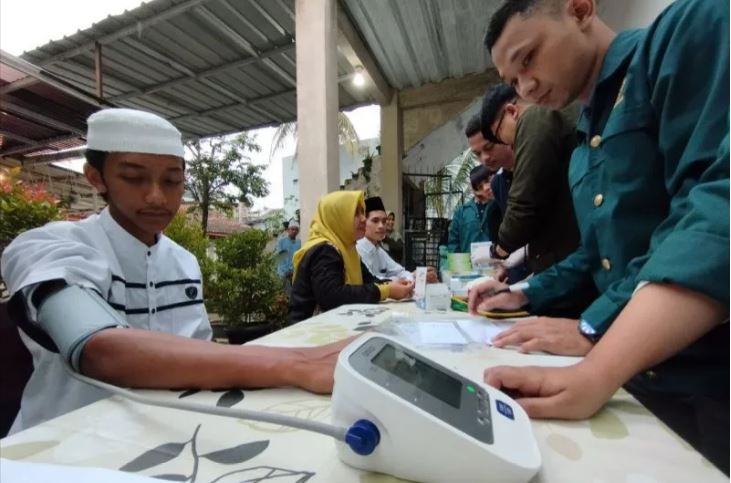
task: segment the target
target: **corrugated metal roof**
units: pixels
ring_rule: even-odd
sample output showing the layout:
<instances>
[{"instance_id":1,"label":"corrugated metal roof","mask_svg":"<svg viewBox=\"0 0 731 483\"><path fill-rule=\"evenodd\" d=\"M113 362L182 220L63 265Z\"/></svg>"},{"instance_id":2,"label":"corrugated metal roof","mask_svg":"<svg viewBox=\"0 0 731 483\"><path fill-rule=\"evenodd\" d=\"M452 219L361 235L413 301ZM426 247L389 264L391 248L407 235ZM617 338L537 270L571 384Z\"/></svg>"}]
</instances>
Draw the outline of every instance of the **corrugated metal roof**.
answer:
<instances>
[{"instance_id":1,"label":"corrugated metal roof","mask_svg":"<svg viewBox=\"0 0 731 483\"><path fill-rule=\"evenodd\" d=\"M282 123L296 119L295 13L293 0L152 0L128 12L107 18L84 30L26 53L23 57L88 92L95 93L95 41L102 45L104 98L114 104L151 110L169 118L188 136L196 137L233 132ZM485 71L489 62L481 43L488 20L496 5L497 0L340 0L340 4L359 32L391 86L400 89ZM354 90L344 81L352 76L354 68L343 54L338 52L338 70L341 83L339 95L341 108L372 102L372 98Z\"/></svg>"},{"instance_id":2,"label":"corrugated metal roof","mask_svg":"<svg viewBox=\"0 0 731 483\"><path fill-rule=\"evenodd\" d=\"M81 92L39 68L0 50L0 93L2 97L0 104L0 157L11 155L19 159L41 153L50 153L83 145L86 128L86 118L101 107L98 100Z\"/></svg>"},{"instance_id":3,"label":"corrugated metal roof","mask_svg":"<svg viewBox=\"0 0 731 483\"><path fill-rule=\"evenodd\" d=\"M246 130L290 121L296 118L295 17L293 0L153 0L119 16L110 16L87 29L23 54L23 58L42 67L90 93L95 92L95 42L102 43L104 98L118 105L152 110L170 119L188 136L196 137ZM356 98L340 85L340 104L345 107L373 100ZM338 55L338 74L343 80L352 75L353 69L343 56Z\"/></svg>"},{"instance_id":4,"label":"corrugated metal roof","mask_svg":"<svg viewBox=\"0 0 731 483\"><path fill-rule=\"evenodd\" d=\"M497 0L342 0L354 24L359 30L392 87L402 89L483 72L492 65L483 46L483 39L490 18L499 4Z\"/></svg>"}]
</instances>

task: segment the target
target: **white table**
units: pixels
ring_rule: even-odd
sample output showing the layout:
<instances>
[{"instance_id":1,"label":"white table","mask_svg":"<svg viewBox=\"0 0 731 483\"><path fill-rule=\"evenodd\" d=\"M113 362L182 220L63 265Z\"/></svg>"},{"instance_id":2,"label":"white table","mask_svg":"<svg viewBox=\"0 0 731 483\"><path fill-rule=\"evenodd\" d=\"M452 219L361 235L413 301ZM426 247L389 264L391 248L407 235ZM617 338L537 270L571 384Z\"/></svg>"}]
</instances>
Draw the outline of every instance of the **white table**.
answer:
<instances>
[{"instance_id":1,"label":"white table","mask_svg":"<svg viewBox=\"0 0 731 483\"><path fill-rule=\"evenodd\" d=\"M113 396L0 441L1 457L13 460L118 469L151 476L178 475L177 481L229 483L243 481L369 483L391 483L401 481L389 476L365 473L348 467L338 460L333 441L318 434L266 424L141 405ZM729 481L725 476L625 392L620 390L602 411L589 420L575 422L553 421L534 421L534 430L543 458L543 467L534 482L701 482ZM278 346L317 345L337 340L382 321L393 311L418 311L413 304L347 305L261 338L257 343ZM293 388L217 392L149 391L158 395L210 404L232 404L236 407L274 412L326 422L330 420L330 399ZM462 351L430 350L430 356L479 382L486 367L499 364L526 365L567 365L577 359L544 355L527 355L508 350L486 347Z\"/></svg>"}]
</instances>

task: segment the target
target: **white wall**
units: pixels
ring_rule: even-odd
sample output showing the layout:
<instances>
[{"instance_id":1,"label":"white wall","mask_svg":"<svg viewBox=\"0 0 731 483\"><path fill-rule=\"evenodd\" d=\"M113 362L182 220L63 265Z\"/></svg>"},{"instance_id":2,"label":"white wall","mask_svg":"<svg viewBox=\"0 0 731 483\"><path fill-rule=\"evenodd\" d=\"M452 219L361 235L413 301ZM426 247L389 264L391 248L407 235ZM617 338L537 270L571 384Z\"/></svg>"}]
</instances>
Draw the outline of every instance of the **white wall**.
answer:
<instances>
[{"instance_id":1,"label":"white wall","mask_svg":"<svg viewBox=\"0 0 731 483\"><path fill-rule=\"evenodd\" d=\"M598 10L600 16L613 30L617 31L648 26L673 0L600 0Z\"/></svg>"},{"instance_id":2,"label":"white wall","mask_svg":"<svg viewBox=\"0 0 731 483\"><path fill-rule=\"evenodd\" d=\"M282 157L283 195L283 206L285 218L289 219L295 215L295 211L299 208L299 183L300 175L297 160L292 156ZM339 145L339 157L340 161L339 184L343 185L345 181L355 174L362 165L362 159L369 154L377 154L376 148L380 143L380 138L368 138L360 141L358 152L353 155L347 152L343 145ZM317 173L307 173L304 175L317 176Z\"/></svg>"},{"instance_id":3,"label":"white wall","mask_svg":"<svg viewBox=\"0 0 731 483\"><path fill-rule=\"evenodd\" d=\"M431 132L418 143L407 151L406 155L402 162L402 172L421 173L434 173L452 161L468 147L464 131L468 120L480 110L482 98L478 97L463 111L453 119Z\"/></svg>"}]
</instances>

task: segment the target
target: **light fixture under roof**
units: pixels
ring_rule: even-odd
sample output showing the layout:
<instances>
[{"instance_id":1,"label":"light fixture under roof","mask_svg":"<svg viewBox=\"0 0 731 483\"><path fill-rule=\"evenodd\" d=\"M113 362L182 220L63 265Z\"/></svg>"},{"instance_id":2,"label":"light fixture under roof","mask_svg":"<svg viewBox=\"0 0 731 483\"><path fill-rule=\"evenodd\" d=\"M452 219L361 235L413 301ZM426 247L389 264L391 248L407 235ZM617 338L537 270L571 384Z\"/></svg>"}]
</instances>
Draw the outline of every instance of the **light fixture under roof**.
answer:
<instances>
[{"instance_id":1,"label":"light fixture under roof","mask_svg":"<svg viewBox=\"0 0 731 483\"><path fill-rule=\"evenodd\" d=\"M363 73L363 69L361 66L357 66L355 70L352 80L353 85L357 87L362 87L364 86L366 81Z\"/></svg>"}]
</instances>

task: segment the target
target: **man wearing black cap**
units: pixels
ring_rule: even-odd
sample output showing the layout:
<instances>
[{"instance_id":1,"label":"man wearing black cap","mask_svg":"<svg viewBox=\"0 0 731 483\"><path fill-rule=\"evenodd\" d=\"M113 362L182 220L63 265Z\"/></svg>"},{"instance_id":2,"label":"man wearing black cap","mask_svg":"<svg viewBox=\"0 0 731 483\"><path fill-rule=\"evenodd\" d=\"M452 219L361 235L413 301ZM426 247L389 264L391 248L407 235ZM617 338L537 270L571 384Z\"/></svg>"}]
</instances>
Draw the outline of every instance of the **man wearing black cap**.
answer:
<instances>
[{"instance_id":1,"label":"man wearing black cap","mask_svg":"<svg viewBox=\"0 0 731 483\"><path fill-rule=\"evenodd\" d=\"M365 199L366 211L366 229L365 236L356 242L356 247L364 266L376 277L383 280L392 280L401 279L414 282L414 275L392 259L386 251L380 245L386 234L387 214L382 200L379 196ZM429 266L427 282L432 283L437 281L436 272Z\"/></svg>"}]
</instances>

